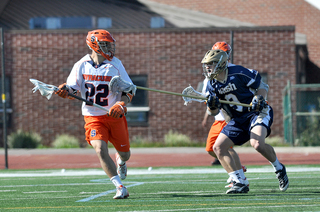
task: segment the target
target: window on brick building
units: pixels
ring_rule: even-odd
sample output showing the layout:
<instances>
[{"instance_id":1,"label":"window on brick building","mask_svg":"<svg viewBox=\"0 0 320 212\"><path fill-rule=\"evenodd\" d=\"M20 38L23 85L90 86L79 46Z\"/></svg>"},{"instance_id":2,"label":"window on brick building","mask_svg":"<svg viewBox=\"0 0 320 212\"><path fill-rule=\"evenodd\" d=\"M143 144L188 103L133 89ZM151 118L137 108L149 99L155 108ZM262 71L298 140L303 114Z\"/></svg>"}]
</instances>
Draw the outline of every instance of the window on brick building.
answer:
<instances>
[{"instance_id":1,"label":"window on brick building","mask_svg":"<svg viewBox=\"0 0 320 212\"><path fill-rule=\"evenodd\" d=\"M12 112L11 99L11 82L10 78L6 77L5 80L5 87L6 93L5 91L6 97L6 109L7 115L6 113L7 123L7 127L10 127L11 125L11 116ZM3 103L1 103L0 106L0 127L4 126L3 125ZM2 90L2 80L0 77L0 90ZM2 94L2 91L1 92Z\"/></svg>"},{"instance_id":2,"label":"window on brick building","mask_svg":"<svg viewBox=\"0 0 320 212\"><path fill-rule=\"evenodd\" d=\"M127 108L128 112L126 118L127 118L128 126L147 126L148 124L148 114L150 109L148 105L148 92L144 90L138 89L137 88L136 94L130 104L128 104ZM147 87L147 75L130 75L130 77L132 81L135 85L143 87Z\"/></svg>"}]
</instances>

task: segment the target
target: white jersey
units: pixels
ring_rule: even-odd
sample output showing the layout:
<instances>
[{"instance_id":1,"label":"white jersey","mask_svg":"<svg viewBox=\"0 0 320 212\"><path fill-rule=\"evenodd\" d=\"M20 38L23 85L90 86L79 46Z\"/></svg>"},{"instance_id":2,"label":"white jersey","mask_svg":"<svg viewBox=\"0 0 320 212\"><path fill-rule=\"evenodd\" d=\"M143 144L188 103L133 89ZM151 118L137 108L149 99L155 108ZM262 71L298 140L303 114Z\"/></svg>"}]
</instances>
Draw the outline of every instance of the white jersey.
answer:
<instances>
[{"instance_id":1,"label":"white jersey","mask_svg":"<svg viewBox=\"0 0 320 212\"><path fill-rule=\"evenodd\" d=\"M202 93L206 95L207 97L209 94L209 93L206 88L207 86L208 80L206 77L203 82L203 84ZM226 120L225 119L221 111L219 111L219 113L215 116L215 120L220 121ZM230 63L228 63L228 67L232 66L236 66L234 64Z\"/></svg>"},{"instance_id":2,"label":"white jersey","mask_svg":"<svg viewBox=\"0 0 320 212\"><path fill-rule=\"evenodd\" d=\"M112 77L117 76L121 76L122 79L128 82L132 83L122 63L119 59L115 57L110 61L106 60L98 66L94 66L89 54L78 61L74 65L67 79L67 85L81 93L81 97L96 104L100 105L109 110L116 102L121 100L121 92L117 94L113 93L109 90L109 83ZM87 116L98 116L105 115L107 112L96 107L88 105L83 101L82 108L82 115Z\"/></svg>"}]
</instances>

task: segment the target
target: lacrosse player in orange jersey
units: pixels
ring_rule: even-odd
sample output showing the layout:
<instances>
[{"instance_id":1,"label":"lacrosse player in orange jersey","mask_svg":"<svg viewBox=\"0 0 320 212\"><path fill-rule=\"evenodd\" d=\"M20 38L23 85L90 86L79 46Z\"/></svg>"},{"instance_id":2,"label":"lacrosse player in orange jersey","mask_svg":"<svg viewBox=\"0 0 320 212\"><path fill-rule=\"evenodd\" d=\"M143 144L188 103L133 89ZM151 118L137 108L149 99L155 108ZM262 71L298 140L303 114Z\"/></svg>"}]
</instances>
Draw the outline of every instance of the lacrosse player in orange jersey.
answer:
<instances>
[{"instance_id":1,"label":"lacrosse player in orange jersey","mask_svg":"<svg viewBox=\"0 0 320 212\"><path fill-rule=\"evenodd\" d=\"M208 134L206 145L206 150L209 154L215 158L215 162L212 163L212 165L217 164L219 161L213 150L213 146L218 136L225 125L227 124L224 116L227 116L227 114L220 111L218 115L214 116L214 122L212 125ZM229 152L234 159L236 163L237 168L246 185L249 186L249 183L244 173L247 169L246 167L241 165L240 159L238 155L232 147L229 150ZM230 45L226 42L222 41L221 42L217 42L212 46L212 50L217 49L219 49L225 51L230 59L230 55L232 50ZM202 93L208 95L206 89L208 81L206 77L203 82L203 86ZM206 110L202 123L202 126L205 127L206 125L209 114L208 114ZM233 180L230 176L227 181L228 185L224 186L227 188L231 188L233 184ZM229 63L227 64L230 66L234 66L233 64Z\"/></svg>"},{"instance_id":2,"label":"lacrosse player in orange jersey","mask_svg":"<svg viewBox=\"0 0 320 212\"><path fill-rule=\"evenodd\" d=\"M88 46L92 51L91 55L87 54L81 59L75 63L66 82L59 86L60 90L55 93L64 98L68 97L68 92L73 93L80 91L82 98L97 104L109 110L109 113L99 108L88 105L84 102L82 105L82 112L85 122L85 133L87 142L94 148L100 161L102 168L116 187L117 191L113 199L121 199L126 198L130 195L120 180L126 179L127 171L126 162L130 157L130 147L127 123L125 116L127 111L126 106L131 101L135 91L135 86L127 93L122 92L116 93L111 92L108 85L112 77L116 76L120 76L127 81L132 83L121 61L114 56L115 52L115 40L109 32L105 30L99 29L97 30L89 31L86 38L86 42ZM108 152L108 140L112 143L116 150L116 159L117 167Z\"/></svg>"}]
</instances>

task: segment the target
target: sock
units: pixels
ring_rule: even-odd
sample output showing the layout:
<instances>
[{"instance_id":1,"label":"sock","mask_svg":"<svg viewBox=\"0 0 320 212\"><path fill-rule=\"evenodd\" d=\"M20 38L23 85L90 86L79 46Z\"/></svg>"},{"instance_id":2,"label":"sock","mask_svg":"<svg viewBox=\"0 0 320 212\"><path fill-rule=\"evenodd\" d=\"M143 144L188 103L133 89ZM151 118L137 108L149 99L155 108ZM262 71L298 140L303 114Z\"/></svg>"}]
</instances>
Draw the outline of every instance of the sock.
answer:
<instances>
[{"instance_id":1,"label":"sock","mask_svg":"<svg viewBox=\"0 0 320 212\"><path fill-rule=\"evenodd\" d=\"M117 162L119 165L124 165L125 164L124 160L123 162L119 156Z\"/></svg>"},{"instance_id":2,"label":"sock","mask_svg":"<svg viewBox=\"0 0 320 212\"><path fill-rule=\"evenodd\" d=\"M242 169L238 170L239 174L242 179L246 179L246 177L245 177L243 169L241 168Z\"/></svg>"},{"instance_id":3,"label":"sock","mask_svg":"<svg viewBox=\"0 0 320 212\"><path fill-rule=\"evenodd\" d=\"M115 186L118 187L121 185L123 185L121 181L119 176L117 175L115 176L114 176L110 179Z\"/></svg>"},{"instance_id":4,"label":"sock","mask_svg":"<svg viewBox=\"0 0 320 212\"><path fill-rule=\"evenodd\" d=\"M234 181L237 183L243 183L238 170L228 173L229 175L233 180Z\"/></svg>"},{"instance_id":5,"label":"sock","mask_svg":"<svg viewBox=\"0 0 320 212\"><path fill-rule=\"evenodd\" d=\"M273 162L271 162L269 161L274 168L275 171L282 170L283 168L282 164L278 161L278 158L275 158L277 159Z\"/></svg>"}]
</instances>

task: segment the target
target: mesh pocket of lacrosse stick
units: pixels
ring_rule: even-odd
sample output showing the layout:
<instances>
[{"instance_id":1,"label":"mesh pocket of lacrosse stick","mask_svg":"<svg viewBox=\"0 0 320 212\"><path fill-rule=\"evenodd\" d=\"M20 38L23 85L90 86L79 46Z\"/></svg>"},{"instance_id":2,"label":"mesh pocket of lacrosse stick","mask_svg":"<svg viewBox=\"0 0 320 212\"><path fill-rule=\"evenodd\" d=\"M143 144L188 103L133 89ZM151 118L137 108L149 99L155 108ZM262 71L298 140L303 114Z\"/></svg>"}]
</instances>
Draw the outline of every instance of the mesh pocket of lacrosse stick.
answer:
<instances>
[{"instance_id":1,"label":"mesh pocket of lacrosse stick","mask_svg":"<svg viewBox=\"0 0 320 212\"><path fill-rule=\"evenodd\" d=\"M190 96L205 98L207 97L203 94L197 91L190 85L184 89L182 93L182 94ZM202 99L198 99L190 97L182 97L185 102L184 105L188 105L186 104L193 102L191 101L204 102L206 101Z\"/></svg>"},{"instance_id":2,"label":"mesh pocket of lacrosse stick","mask_svg":"<svg viewBox=\"0 0 320 212\"><path fill-rule=\"evenodd\" d=\"M114 93L118 94L119 92L123 92L127 93L131 91L135 96L136 91L136 87L135 85L124 80L119 76L113 76L109 84L110 90Z\"/></svg>"},{"instance_id":3,"label":"mesh pocket of lacrosse stick","mask_svg":"<svg viewBox=\"0 0 320 212\"><path fill-rule=\"evenodd\" d=\"M35 86L32 90L34 94L38 89L41 95L46 97L49 100L54 92L60 89L57 89L59 88L53 85L46 84L42 82L35 79L29 79Z\"/></svg>"}]
</instances>

